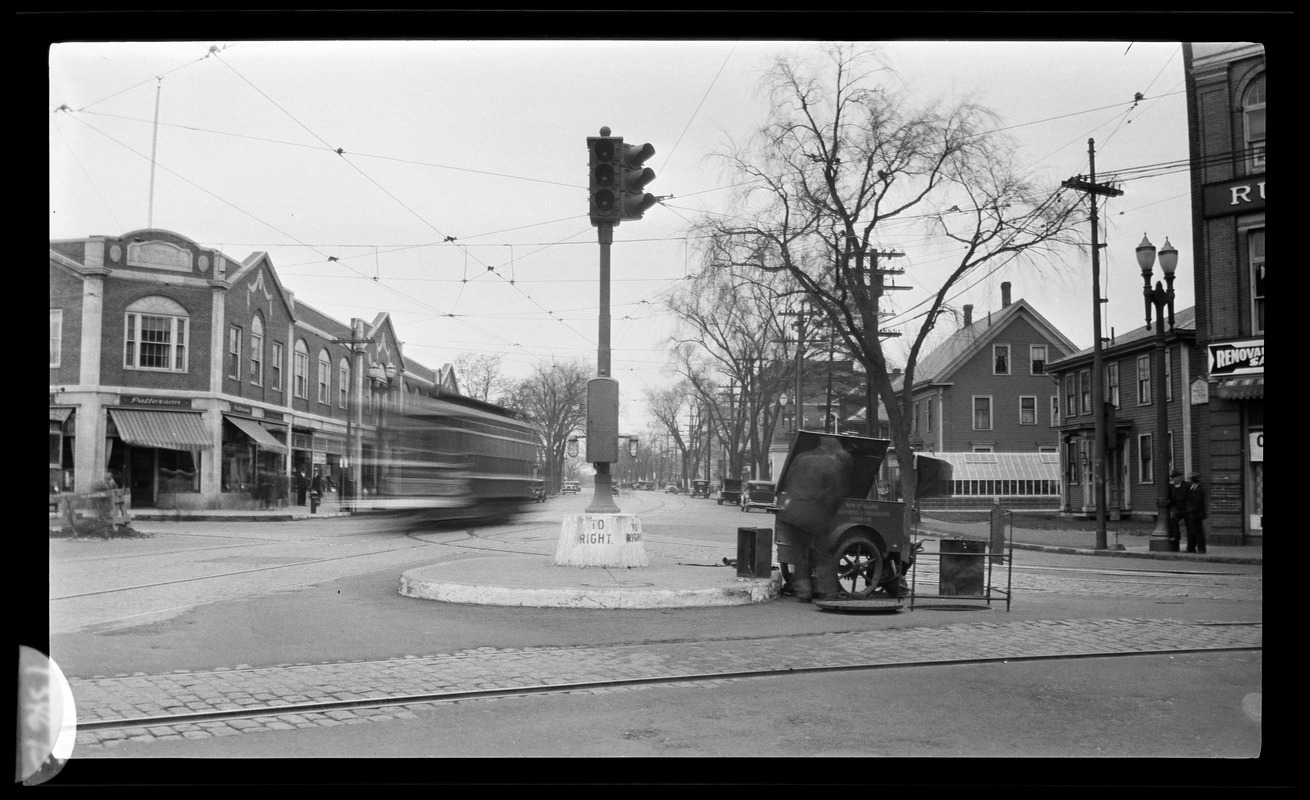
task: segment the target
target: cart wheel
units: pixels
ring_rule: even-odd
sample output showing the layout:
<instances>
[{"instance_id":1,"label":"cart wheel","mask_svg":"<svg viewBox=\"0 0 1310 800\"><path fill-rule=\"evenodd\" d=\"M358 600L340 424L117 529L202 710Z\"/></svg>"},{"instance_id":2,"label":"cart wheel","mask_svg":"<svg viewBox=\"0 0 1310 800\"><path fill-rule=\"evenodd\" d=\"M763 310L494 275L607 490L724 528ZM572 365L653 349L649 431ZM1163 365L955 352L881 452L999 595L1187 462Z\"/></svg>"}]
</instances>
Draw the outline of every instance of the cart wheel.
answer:
<instances>
[{"instance_id":1,"label":"cart wheel","mask_svg":"<svg viewBox=\"0 0 1310 800\"><path fill-rule=\"evenodd\" d=\"M856 533L843 539L837 549L835 556L838 586L840 591L852 597L863 598L868 596L878 589L883 577L883 555L877 543L868 534Z\"/></svg>"},{"instance_id":2,"label":"cart wheel","mask_svg":"<svg viewBox=\"0 0 1310 800\"><path fill-rule=\"evenodd\" d=\"M792 578L792 573L791 566L788 564L783 562L779 562L779 566L783 582L784 587L789 586Z\"/></svg>"}]
</instances>

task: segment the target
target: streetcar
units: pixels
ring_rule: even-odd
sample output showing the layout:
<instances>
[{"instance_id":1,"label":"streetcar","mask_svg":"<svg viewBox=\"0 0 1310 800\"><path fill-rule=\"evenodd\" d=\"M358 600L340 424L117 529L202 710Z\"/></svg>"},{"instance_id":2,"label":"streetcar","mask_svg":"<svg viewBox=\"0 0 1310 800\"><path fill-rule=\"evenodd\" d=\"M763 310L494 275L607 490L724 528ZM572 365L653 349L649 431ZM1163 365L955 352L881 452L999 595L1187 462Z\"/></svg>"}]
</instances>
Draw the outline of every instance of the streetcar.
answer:
<instances>
[{"instance_id":1,"label":"streetcar","mask_svg":"<svg viewBox=\"0 0 1310 800\"><path fill-rule=\"evenodd\" d=\"M510 410L494 404L458 396L417 396L407 396L405 409L389 412L381 431L382 444L378 457L363 465L377 476L375 493L358 499L361 508L408 513L423 521L492 522L507 519L539 499L534 493L536 459L540 440L537 429Z\"/></svg>"}]
</instances>

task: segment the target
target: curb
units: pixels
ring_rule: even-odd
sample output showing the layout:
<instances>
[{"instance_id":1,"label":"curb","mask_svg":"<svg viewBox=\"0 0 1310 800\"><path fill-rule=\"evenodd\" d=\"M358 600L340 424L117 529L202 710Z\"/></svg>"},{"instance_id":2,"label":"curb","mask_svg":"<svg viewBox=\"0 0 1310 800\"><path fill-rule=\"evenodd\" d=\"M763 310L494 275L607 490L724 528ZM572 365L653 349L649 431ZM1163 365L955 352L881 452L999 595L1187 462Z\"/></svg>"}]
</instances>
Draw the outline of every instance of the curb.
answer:
<instances>
[{"instance_id":1,"label":"curb","mask_svg":"<svg viewBox=\"0 0 1310 800\"><path fill-rule=\"evenodd\" d=\"M644 609L736 606L763 603L778 599L782 583L780 573L769 579L740 579L736 586L673 589L569 586L551 587L482 585L450 582L424 577L422 568L402 573L399 592L404 597L461 604L514 607L616 609Z\"/></svg>"},{"instance_id":2,"label":"curb","mask_svg":"<svg viewBox=\"0 0 1310 800\"><path fill-rule=\"evenodd\" d=\"M1012 549L1074 555L1165 560L1189 563L1223 563L1263 565L1262 557L1215 555L1200 557L1194 554L1167 552L1141 552L1107 549L1103 550L1061 546L1029 544L1016 542L1011 544ZM920 531L920 535L933 538L957 538L975 541L989 541L988 537L929 531Z\"/></svg>"}]
</instances>

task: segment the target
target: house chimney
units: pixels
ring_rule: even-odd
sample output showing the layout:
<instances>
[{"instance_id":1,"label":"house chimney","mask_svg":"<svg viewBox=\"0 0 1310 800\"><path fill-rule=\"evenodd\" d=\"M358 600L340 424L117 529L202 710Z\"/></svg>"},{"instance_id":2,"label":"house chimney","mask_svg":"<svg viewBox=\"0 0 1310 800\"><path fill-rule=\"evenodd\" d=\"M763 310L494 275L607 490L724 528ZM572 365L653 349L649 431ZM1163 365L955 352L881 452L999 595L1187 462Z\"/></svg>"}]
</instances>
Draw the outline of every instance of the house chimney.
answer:
<instances>
[{"instance_id":1,"label":"house chimney","mask_svg":"<svg viewBox=\"0 0 1310 800\"><path fill-rule=\"evenodd\" d=\"M1001 282L1002 304L1003 309L1011 304L1011 282Z\"/></svg>"},{"instance_id":2,"label":"house chimney","mask_svg":"<svg viewBox=\"0 0 1310 800\"><path fill-rule=\"evenodd\" d=\"M966 304L963 306L964 314L964 318L963 327L969 327L972 323L973 304Z\"/></svg>"}]
</instances>

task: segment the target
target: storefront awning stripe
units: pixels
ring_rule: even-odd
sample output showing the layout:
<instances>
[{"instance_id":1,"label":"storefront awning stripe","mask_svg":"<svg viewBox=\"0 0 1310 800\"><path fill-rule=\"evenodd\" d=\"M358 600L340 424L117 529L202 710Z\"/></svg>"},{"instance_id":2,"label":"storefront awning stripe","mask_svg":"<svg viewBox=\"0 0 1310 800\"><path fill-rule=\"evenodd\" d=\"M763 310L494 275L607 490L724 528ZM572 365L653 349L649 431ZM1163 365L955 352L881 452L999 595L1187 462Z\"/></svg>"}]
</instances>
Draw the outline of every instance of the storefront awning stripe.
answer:
<instances>
[{"instance_id":1,"label":"storefront awning stripe","mask_svg":"<svg viewBox=\"0 0 1310 800\"><path fill-rule=\"evenodd\" d=\"M1216 392L1219 397L1227 399L1252 399L1263 398L1264 378L1259 377L1232 378L1223 380L1218 384Z\"/></svg>"},{"instance_id":2,"label":"storefront awning stripe","mask_svg":"<svg viewBox=\"0 0 1310 800\"><path fill-rule=\"evenodd\" d=\"M253 420L227 415L223 415L227 420L252 439L260 448L280 452L287 452L287 447L276 439L257 422Z\"/></svg>"},{"instance_id":3,"label":"storefront awning stripe","mask_svg":"<svg viewBox=\"0 0 1310 800\"><path fill-rule=\"evenodd\" d=\"M211 447L210 438L199 413L169 412L128 409L108 409L110 415L117 429L119 437L129 444L137 446L189 451Z\"/></svg>"}]
</instances>

